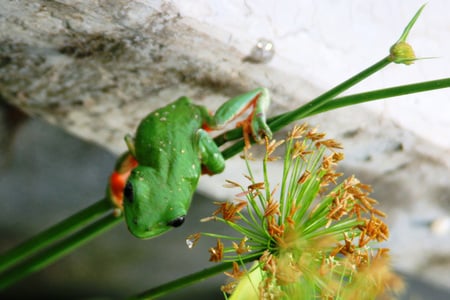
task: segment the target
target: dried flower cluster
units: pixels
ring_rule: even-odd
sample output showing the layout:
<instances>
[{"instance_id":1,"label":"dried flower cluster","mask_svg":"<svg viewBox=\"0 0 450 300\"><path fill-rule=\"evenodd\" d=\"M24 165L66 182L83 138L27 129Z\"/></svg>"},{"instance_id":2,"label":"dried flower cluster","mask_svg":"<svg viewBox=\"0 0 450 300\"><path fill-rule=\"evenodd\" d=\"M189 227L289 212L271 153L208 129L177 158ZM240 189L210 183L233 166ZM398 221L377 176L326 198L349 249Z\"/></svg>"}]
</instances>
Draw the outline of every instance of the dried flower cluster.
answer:
<instances>
[{"instance_id":1,"label":"dried flower cluster","mask_svg":"<svg viewBox=\"0 0 450 300\"><path fill-rule=\"evenodd\" d=\"M215 220L224 222L243 235L241 239L226 238L232 242L228 248L221 242L224 237L209 232L203 235L217 237L216 246L209 249L211 262L233 261L233 271L225 273L234 280L222 288L226 292L232 294L231 299L373 299L380 295L387 296L402 289L402 280L389 269L388 248L375 248L373 244L387 240L389 236L388 226L380 219L386 215L375 207L378 201L368 196L372 189L352 176L343 180L338 179L344 174L336 172L336 165L345 157L337 150L342 149L340 144L304 124L293 128L285 141L266 140L266 152L263 162L263 179L256 181L247 160L249 184L245 187L235 181L227 181L227 187L241 189L234 201L216 203L218 209L206 221ZM268 162L279 159L272 154L285 142L284 168L280 187L270 188ZM244 262L255 260L254 266L247 270ZM197 233L188 239L191 243L201 237Z\"/></svg>"}]
</instances>

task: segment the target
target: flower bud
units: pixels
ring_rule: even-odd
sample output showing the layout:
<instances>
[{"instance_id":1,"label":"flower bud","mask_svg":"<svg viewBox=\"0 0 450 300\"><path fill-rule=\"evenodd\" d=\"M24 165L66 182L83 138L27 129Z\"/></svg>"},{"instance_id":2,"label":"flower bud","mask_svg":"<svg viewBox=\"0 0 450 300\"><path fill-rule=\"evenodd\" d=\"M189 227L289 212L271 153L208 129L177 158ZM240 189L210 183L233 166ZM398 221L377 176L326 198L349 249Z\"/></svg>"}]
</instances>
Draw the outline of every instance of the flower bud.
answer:
<instances>
[{"instance_id":1,"label":"flower bud","mask_svg":"<svg viewBox=\"0 0 450 300\"><path fill-rule=\"evenodd\" d=\"M413 48L408 43L403 41L399 41L390 48L390 54L389 58L392 62L397 63L402 63L408 65L412 64L416 59Z\"/></svg>"}]
</instances>

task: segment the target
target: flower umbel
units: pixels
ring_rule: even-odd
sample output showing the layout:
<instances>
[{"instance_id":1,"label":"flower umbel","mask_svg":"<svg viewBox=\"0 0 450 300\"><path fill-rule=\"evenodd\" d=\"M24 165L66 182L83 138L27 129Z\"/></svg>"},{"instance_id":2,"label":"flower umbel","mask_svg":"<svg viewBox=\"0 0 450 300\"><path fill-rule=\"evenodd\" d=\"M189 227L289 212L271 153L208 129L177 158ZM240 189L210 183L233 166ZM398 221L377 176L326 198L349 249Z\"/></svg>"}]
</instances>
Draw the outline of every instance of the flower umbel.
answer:
<instances>
[{"instance_id":1,"label":"flower umbel","mask_svg":"<svg viewBox=\"0 0 450 300\"><path fill-rule=\"evenodd\" d=\"M343 154L337 151L343 148L340 144L306 125L295 126L284 142L285 149L281 184L271 189L269 165L273 159L272 154L283 142L266 141L266 152L262 162L263 178L255 178L249 163L246 159L249 183L242 185L234 181L227 181L229 187L241 189L232 202L216 203L219 207L208 220L222 221L239 233L242 237L230 237L212 233L200 234L217 238L216 246L209 249L211 261L233 262L233 271L225 273L236 281L223 286L224 291L232 294L231 299L313 299L317 298L332 299L372 299L402 289L401 279L389 270L389 259L386 249L376 247L375 243L387 240L389 236L388 226L381 220L386 214L375 208L377 201L369 196L370 186L363 184L353 176L343 180L338 180L343 174L335 172L337 164L343 159ZM243 261L255 260L254 265L247 270ZM221 242L228 239L231 245L227 246Z\"/></svg>"}]
</instances>

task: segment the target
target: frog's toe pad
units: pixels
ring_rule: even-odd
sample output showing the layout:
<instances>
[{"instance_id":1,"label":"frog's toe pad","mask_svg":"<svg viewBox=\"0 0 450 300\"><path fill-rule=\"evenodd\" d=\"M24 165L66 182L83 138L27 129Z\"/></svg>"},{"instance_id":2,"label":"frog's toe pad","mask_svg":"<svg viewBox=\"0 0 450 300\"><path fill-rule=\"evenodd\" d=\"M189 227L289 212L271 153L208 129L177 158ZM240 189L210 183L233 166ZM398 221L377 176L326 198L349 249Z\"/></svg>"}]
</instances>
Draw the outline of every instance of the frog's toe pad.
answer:
<instances>
[{"instance_id":1,"label":"frog's toe pad","mask_svg":"<svg viewBox=\"0 0 450 300\"><path fill-rule=\"evenodd\" d=\"M260 119L253 119L251 126L251 132L253 137L256 142L261 143L263 142L265 137L269 138L270 140L272 138L272 134L271 130L264 120Z\"/></svg>"}]
</instances>

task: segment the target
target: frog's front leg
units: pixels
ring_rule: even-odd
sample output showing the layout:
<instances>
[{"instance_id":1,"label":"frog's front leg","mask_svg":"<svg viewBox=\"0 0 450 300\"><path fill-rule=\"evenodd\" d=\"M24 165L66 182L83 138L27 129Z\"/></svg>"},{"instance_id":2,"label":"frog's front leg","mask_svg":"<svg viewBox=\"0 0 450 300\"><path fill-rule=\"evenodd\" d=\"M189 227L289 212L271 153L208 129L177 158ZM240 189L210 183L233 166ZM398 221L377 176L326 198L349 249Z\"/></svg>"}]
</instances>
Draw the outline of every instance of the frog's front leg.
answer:
<instances>
[{"instance_id":1,"label":"frog's front leg","mask_svg":"<svg viewBox=\"0 0 450 300\"><path fill-rule=\"evenodd\" d=\"M198 129L197 134L196 132L197 142L199 149L201 162L203 166L203 172L211 175L214 174L220 173L224 170L225 166L225 161L219 149L212 138L206 131L202 129Z\"/></svg>"},{"instance_id":2,"label":"frog's front leg","mask_svg":"<svg viewBox=\"0 0 450 300\"><path fill-rule=\"evenodd\" d=\"M135 144L134 138L129 134L126 134L124 139L130 154L134 157L136 157L136 153Z\"/></svg>"},{"instance_id":3,"label":"frog's front leg","mask_svg":"<svg viewBox=\"0 0 450 300\"><path fill-rule=\"evenodd\" d=\"M214 129L219 129L221 128L234 119L242 114L248 108L252 107L252 111L248 118L244 122L240 123L244 130L244 134L248 134L248 131L250 131L255 141L261 142L264 135L271 139L272 133L266 122L266 112L270 104L270 96L268 90L265 88L257 88L257 89L235 97L227 101L221 106L219 107L214 116L205 116L206 123L207 127Z\"/></svg>"}]
</instances>

